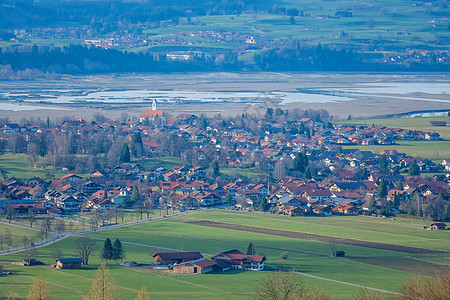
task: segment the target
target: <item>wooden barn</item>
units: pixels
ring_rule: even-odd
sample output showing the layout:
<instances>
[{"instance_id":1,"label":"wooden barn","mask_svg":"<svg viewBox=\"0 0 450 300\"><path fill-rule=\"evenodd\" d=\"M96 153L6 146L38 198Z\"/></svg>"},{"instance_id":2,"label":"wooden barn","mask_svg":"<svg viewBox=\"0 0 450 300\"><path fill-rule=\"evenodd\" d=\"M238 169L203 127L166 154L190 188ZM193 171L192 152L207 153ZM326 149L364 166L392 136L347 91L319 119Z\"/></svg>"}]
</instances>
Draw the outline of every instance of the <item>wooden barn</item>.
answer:
<instances>
[{"instance_id":1,"label":"wooden barn","mask_svg":"<svg viewBox=\"0 0 450 300\"><path fill-rule=\"evenodd\" d=\"M62 258L57 260L56 268L63 269L80 269L81 267L82 262L83 262L81 258Z\"/></svg>"},{"instance_id":2,"label":"wooden barn","mask_svg":"<svg viewBox=\"0 0 450 300\"><path fill-rule=\"evenodd\" d=\"M345 251L333 251L333 257L345 257Z\"/></svg>"},{"instance_id":3,"label":"wooden barn","mask_svg":"<svg viewBox=\"0 0 450 300\"><path fill-rule=\"evenodd\" d=\"M214 271L214 268L217 264L218 263L211 260L203 258L200 259L191 261L190 261L183 263L174 265L173 267L173 271L177 273L199 274L203 274L208 273Z\"/></svg>"},{"instance_id":4,"label":"wooden barn","mask_svg":"<svg viewBox=\"0 0 450 300\"><path fill-rule=\"evenodd\" d=\"M180 264L189 261L195 260L203 258L202 254L199 252L168 252L164 253L157 253L153 256L154 258L154 263L164 265L168 265L173 264L171 265Z\"/></svg>"}]
</instances>

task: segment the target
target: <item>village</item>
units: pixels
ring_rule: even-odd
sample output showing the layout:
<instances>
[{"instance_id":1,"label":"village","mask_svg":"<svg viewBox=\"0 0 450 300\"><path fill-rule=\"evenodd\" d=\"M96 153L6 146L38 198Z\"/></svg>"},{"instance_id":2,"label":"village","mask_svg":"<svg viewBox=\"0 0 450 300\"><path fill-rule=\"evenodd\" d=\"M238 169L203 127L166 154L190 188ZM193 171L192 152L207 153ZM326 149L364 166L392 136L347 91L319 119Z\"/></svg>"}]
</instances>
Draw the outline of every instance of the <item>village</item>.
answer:
<instances>
[{"instance_id":1,"label":"village","mask_svg":"<svg viewBox=\"0 0 450 300\"><path fill-rule=\"evenodd\" d=\"M152 209L182 211L205 207L221 207L238 210L256 210L291 216L375 214L390 216L400 212L429 217L437 221L447 220L446 200L450 198L449 183L450 159L443 159L439 165L420 157L412 157L394 150L387 150L377 153L355 149L343 149L341 145L388 145L400 140L440 140L439 133L406 130L386 127L333 125L324 112L305 111L302 118L295 118L295 114L269 108L264 118L257 120L245 115L229 120L184 114L171 117L163 110L159 110L155 99L151 110L143 110L138 119L123 122L113 121L98 123L81 119L64 121L61 125L52 127L24 124L5 124L1 129L2 153L26 151L35 140L46 134L70 134L74 145L77 138L85 139L99 132L124 136L125 140L116 165L90 171L82 176L72 173L51 179L35 177L28 180L12 177L1 182L0 210L9 219L42 216L58 217L69 214L97 212L107 214L110 223L114 211L121 209L135 209L141 216ZM157 165L145 170L138 162L131 161L130 157L163 157L179 154L181 164L169 169ZM220 171L225 168L233 170L257 170L260 176L250 178L236 173L226 176ZM434 122L430 126L444 126L446 122ZM96 219L95 227L106 224ZM16 146L19 141L25 142L25 146ZM432 172L434 177L420 176ZM68 169L62 160L60 167ZM186 150L177 152L177 147Z\"/></svg>"}]
</instances>

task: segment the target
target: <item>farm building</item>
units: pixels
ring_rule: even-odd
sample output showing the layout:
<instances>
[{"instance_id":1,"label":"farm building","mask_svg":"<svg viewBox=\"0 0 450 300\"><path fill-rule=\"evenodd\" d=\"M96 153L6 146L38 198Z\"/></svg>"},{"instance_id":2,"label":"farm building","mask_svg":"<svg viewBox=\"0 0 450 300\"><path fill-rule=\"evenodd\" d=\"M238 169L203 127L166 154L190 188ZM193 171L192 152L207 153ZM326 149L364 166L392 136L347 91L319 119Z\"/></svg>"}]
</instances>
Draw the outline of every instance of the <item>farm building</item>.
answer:
<instances>
[{"instance_id":1,"label":"farm building","mask_svg":"<svg viewBox=\"0 0 450 300\"><path fill-rule=\"evenodd\" d=\"M176 264L180 264L186 262L203 258L202 254L199 252L168 252L166 253L157 253L153 256L154 258L154 262L157 264L167 265L171 264L175 265Z\"/></svg>"},{"instance_id":2,"label":"farm building","mask_svg":"<svg viewBox=\"0 0 450 300\"><path fill-rule=\"evenodd\" d=\"M229 265L230 268L235 269L239 269L260 271L264 269L264 263L266 260L265 256L255 255L247 255L235 249L225 252L221 253L210 258L215 261L219 262L223 265Z\"/></svg>"},{"instance_id":3,"label":"farm building","mask_svg":"<svg viewBox=\"0 0 450 300\"><path fill-rule=\"evenodd\" d=\"M345 257L345 251L333 251L333 257Z\"/></svg>"},{"instance_id":4,"label":"farm building","mask_svg":"<svg viewBox=\"0 0 450 300\"><path fill-rule=\"evenodd\" d=\"M56 268L63 269L80 269L83 261L81 258L66 258L64 259L62 258L57 260Z\"/></svg>"},{"instance_id":5,"label":"farm building","mask_svg":"<svg viewBox=\"0 0 450 300\"><path fill-rule=\"evenodd\" d=\"M203 258L200 259L194 260L179 264L174 265L173 267L173 271L177 273L182 273L203 274L208 273L214 271L214 268L217 264L218 263L211 260Z\"/></svg>"},{"instance_id":6,"label":"farm building","mask_svg":"<svg viewBox=\"0 0 450 300\"><path fill-rule=\"evenodd\" d=\"M437 127L445 127L447 126L447 122L445 121L430 121L429 124L430 122L430 126Z\"/></svg>"},{"instance_id":7,"label":"farm building","mask_svg":"<svg viewBox=\"0 0 450 300\"><path fill-rule=\"evenodd\" d=\"M438 223L434 223L430 225L431 230L446 230L446 226L448 226L444 223L440 222Z\"/></svg>"}]
</instances>

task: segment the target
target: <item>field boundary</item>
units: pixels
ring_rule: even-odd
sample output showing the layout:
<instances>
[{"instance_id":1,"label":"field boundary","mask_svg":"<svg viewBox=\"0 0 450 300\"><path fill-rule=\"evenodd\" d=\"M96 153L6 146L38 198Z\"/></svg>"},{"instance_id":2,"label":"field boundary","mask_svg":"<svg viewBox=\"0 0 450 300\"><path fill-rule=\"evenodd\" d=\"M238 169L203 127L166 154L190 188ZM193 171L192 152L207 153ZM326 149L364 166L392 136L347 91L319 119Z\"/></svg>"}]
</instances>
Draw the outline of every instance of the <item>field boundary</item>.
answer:
<instances>
[{"instance_id":1,"label":"field boundary","mask_svg":"<svg viewBox=\"0 0 450 300\"><path fill-rule=\"evenodd\" d=\"M273 235L306 240L312 240L324 242L332 242L340 244L384 250L418 254L416 253L449 253L448 251L428 249L383 243L358 240L346 238L342 238L322 235L306 233L268 228L234 224L219 222L202 220L200 221L189 221L188 223L196 225L226 229Z\"/></svg>"}]
</instances>

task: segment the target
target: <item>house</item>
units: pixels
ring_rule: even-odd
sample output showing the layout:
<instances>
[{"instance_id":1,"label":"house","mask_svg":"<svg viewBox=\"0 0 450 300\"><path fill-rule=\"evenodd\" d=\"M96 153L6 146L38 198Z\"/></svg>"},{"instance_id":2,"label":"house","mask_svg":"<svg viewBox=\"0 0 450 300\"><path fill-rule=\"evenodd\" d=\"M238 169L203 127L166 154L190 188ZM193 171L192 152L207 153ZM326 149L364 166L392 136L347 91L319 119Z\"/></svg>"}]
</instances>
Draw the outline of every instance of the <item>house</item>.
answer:
<instances>
[{"instance_id":1,"label":"house","mask_svg":"<svg viewBox=\"0 0 450 300\"><path fill-rule=\"evenodd\" d=\"M446 230L447 225L444 223L440 222L438 223L434 223L430 225L431 230Z\"/></svg>"},{"instance_id":2,"label":"house","mask_svg":"<svg viewBox=\"0 0 450 300\"><path fill-rule=\"evenodd\" d=\"M214 261L208 259L202 258L199 259L190 261L179 264L174 265L173 267L173 271L177 273L199 274L203 274L208 273L214 271L214 268L218 263Z\"/></svg>"},{"instance_id":3,"label":"house","mask_svg":"<svg viewBox=\"0 0 450 300\"><path fill-rule=\"evenodd\" d=\"M167 252L163 253L157 253L153 255L155 264L167 265L171 265L180 264L186 262L203 258L202 254L199 252Z\"/></svg>"},{"instance_id":4,"label":"house","mask_svg":"<svg viewBox=\"0 0 450 300\"><path fill-rule=\"evenodd\" d=\"M214 256L211 258L213 261L220 262L223 264L228 264L232 269L251 270L260 271L264 269L264 263L266 260L266 256L256 255L247 255L243 253L236 249L224 252Z\"/></svg>"},{"instance_id":5,"label":"house","mask_svg":"<svg viewBox=\"0 0 450 300\"><path fill-rule=\"evenodd\" d=\"M80 258L61 258L59 259L58 259L56 264L56 268L61 269L80 269L83 262L84 261Z\"/></svg>"}]
</instances>

